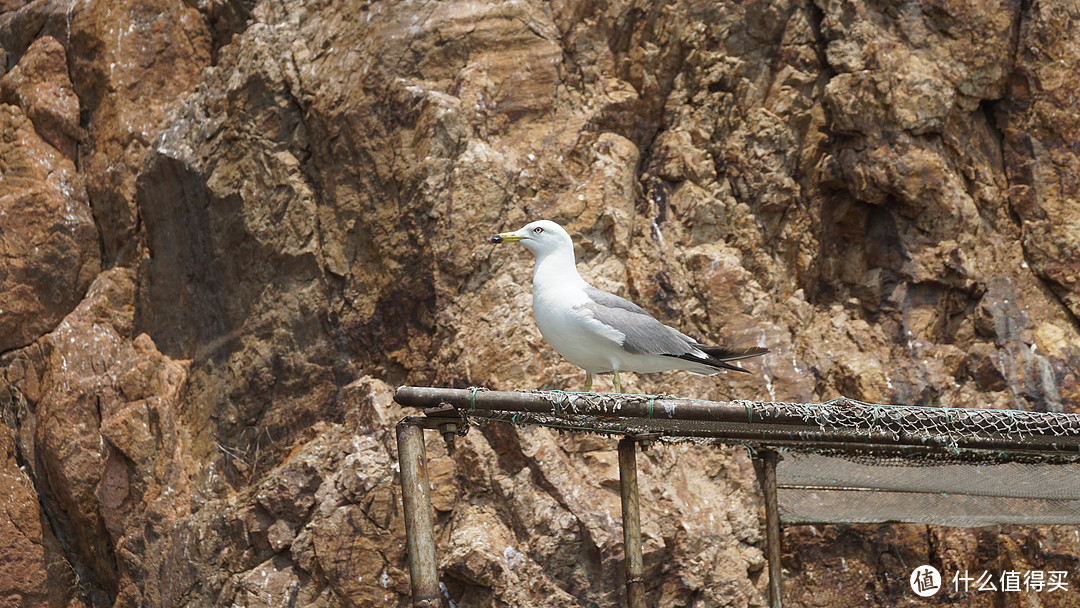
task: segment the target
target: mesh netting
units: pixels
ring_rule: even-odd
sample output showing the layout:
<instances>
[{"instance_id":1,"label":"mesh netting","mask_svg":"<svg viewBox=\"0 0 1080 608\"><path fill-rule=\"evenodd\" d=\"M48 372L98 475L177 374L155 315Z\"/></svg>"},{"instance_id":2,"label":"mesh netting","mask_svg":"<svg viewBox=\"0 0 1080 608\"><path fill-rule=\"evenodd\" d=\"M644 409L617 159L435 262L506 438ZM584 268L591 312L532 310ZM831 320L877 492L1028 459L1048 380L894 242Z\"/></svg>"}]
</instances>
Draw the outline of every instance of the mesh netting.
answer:
<instances>
[{"instance_id":1,"label":"mesh netting","mask_svg":"<svg viewBox=\"0 0 1080 608\"><path fill-rule=\"evenodd\" d=\"M1058 466L1045 466L1041 463L1004 462L997 464L982 462L945 462L929 460L892 458L884 460L862 458L855 460L842 455L828 455L789 451L783 455L782 464L777 467L778 484L791 487L860 488L927 493L974 494L1008 497L1070 500L1080 496L1080 464L1069 463ZM992 476L995 483L988 487L987 480Z\"/></svg>"},{"instance_id":2,"label":"mesh netting","mask_svg":"<svg viewBox=\"0 0 1080 608\"><path fill-rule=\"evenodd\" d=\"M667 442L687 441L743 445L752 452L765 449L778 452L777 478L780 513L784 523L867 523L896 521L961 526L1019 523L1025 524L1080 523L1080 415L1006 410L876 405L843 398L819 404L744 401L712 402L647 395L625 395L560 392L498 393L476 389L462 390L442 389L438 402L449 405L468 421L498 421L568 430L620 435Z\"/></svg>"},{"instance_id":3,"label":"mesh netting","mask_svg":"<svg viewBox=\"0 0 1080 608\"><path fill-rule=\"evenodd\" d=\"M1073 523L1080 521L1080 463L1031 459L1027 462L955 459L947 457L874 458L840 453L829 454L789 450L782 454L777 467L778 499L782 521L786 523L867 523L897 521L956 526L975 526L1006 523L1025 524Z\"/></svg>"},{"instance_id":4,"label":"mesh netting","mask_svg":"<svg viewBox=\"0 0 1080 608\"><path fill-rule=\"evenodd\" d=\"M889 432L894 435L911 434L928 437L946 437L954 445L957 438L968 436L1000 436L1021 438L1035 436L1050 436L1057 437L1080 436L1080 415L1057 413L965 408L940 408L871 404L844 398L840 398L821 404L739 402L759 410L763 417L784 418L799 417L809 424L825 428L844 429L860 429Z\"/></svg>"},{"instance_id":5,"label":"mesh netting","mask_svg":"<svg viewBox=\"0 0 1080 608\"><path fill-rule=\"evenodd\" d=\"M1045 525L1052 524L1075 524L1080 522L1080 500L1043 500L985 496L962 495L949 493L931 494L879 491L793 489L780 487L777 492L781 520L785 525L820 523L916 523L960 527L972 527L1005 524Z\"/></svg>"},{"instance_id":6,"label":"mesh netting","mask_svg":"<svg viewBox=\"0 0 1080 608\"><path fill-rule=\"evenodd\" d=\"M887 445L907 447L909 456L921 453L970 458L980 457L995 461L1054 456L1060 460L1080 459L1080 415L1010 410L917 407L869 404L844 398L817 404L745 401L710 402L662 396L573 393L558 391L541 391L521 394L540 399L525 410L475 405L475 395L460 411L468 417L547 426L561 429L625 435L658 434L666 441L713 439L730 442L813 448L817 450L858 451Z\"/></svg>"}]
</instances>

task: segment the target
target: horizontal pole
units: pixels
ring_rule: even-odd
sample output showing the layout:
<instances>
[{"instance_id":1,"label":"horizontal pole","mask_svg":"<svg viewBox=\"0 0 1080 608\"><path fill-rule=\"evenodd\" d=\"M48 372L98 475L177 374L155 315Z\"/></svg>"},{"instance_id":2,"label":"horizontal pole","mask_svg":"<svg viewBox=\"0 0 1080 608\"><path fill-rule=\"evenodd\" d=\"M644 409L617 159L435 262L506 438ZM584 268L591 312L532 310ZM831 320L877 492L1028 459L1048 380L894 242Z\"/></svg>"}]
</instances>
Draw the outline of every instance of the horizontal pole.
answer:
<instances>
[{"instance_id":1,"label":"horizontal pole","mask_svg":"<svg viewBox=\"0 0 1080 608\"><path fill-rule=\"evenodd\" d=\"M565 403L569 413L624 417L725 422L748 422L748 407L740 402L714 402L698 400L665 398L636 395L536 392L518 392L402 386L395 393L395 400L402 405L416 407L430 407L435 404L444 403L461 410L514 411L549 414L558 413L561 403ZM805 420L793 416L787 423L806 426ZM786 421L770 419L769 423ZM758 415L758 421L765 421Z\"/></svg>"},{"instance_id":2,"label":"horizontal pole","mask_svg":"<svg viewBox=\"0 0 1080 608\"><path fill-rule=\"evenodd\" d=\"M958 450L975 460L1004 461L1000 454L1005 451L1011 456L1027 456L1067 462L1080 461L1080 440L1061 441L1062 438L1028 437L1017 440L998 440L982 438L961 438L952 443L943 442L934 437L928 437L911 434L896 435L880 432L866 432L855 429L822 429L818 427L787 428L765 425L748 425L738 428L730 426L713 430L640 428L592 427L581 425L575 428L564 424L556 426L527 418L515 421L500 415L506 413L477 410L473 418L494 421L536 424L566 430L635 436L645 433L661 438L710 439L728 443L765 444L778 448L790 448L870 454L885 457L891 456L904 457L942 455L956 457Z\"/></svg>"},{"instance_id":3,"label":"horizontal pole","mask_svg":"<svg viewBox=\"0 0 1080 608\"><path fill-rule=\"evenodd\" d=\"M395 400L404 406L429 407L439 404L451 405L464 415L494 419L513 413L561 417L573 424L573 415L599 417L595 428L584 427L579 430L627 434L654 432L676 437L700 437L747 442L792 442L798 445L817 444L823 448L850 449L846 444L870 446L894 446L932 453L948 453L953 449L1021 452L1043 454L1080 453L1080 416L1051 415L1058 431L1067 435L1042 435L1029 431L1006 435L987 432L964 435L955 430L941 431L957 420L972 416L987 418L998 417L998 422L1019 417L1038 421L1039 413L949 408L914 408L903 406L877 406L881 411L895 407L903 412L888 412L894 425L912 425L911 431L897 432L880 428L828 426L815 425L807 419L810 410L852 418L852 406L827 404L788 404L740 401L720 402L633 395L549 392L514 392L405 386L395 391ZM678 421L725 423L727 427L707 428L676 428ZM783 409L803 412L796 415L769 406L787 406ZM544 422L526 419L508 421L539 424ZM867 413L872 409L860 405ZM572 426L558 427L575 430Z\"/></svg>"},{"instance_id":4,"label":"horizontal pole","mask_svg":"<svg viewBox=\"0 0 1080 608\"><path fill-rule=\"evenodd\" d=\"M946 427L966 418L1007 419L1014 425L1017 419L1052 423L1061 431L1080 436L1080 415L969 408L943 408L865 404L853 401L815 404L751 401L712 401L645 395L602 393L578 393L555 391L520 392L402 386L395 393L395 399L399 404L416 407L429 407L435 404L445 403L461 410L477 409L545 413L558 413L559 409L572 413L640 418L774 424L808 426L807 413L813 411L851 417L857 411L888 411L891 419L913 429ZM795 410L800 413L768 412L770 408Z\"/></svg>"}]
</instances>

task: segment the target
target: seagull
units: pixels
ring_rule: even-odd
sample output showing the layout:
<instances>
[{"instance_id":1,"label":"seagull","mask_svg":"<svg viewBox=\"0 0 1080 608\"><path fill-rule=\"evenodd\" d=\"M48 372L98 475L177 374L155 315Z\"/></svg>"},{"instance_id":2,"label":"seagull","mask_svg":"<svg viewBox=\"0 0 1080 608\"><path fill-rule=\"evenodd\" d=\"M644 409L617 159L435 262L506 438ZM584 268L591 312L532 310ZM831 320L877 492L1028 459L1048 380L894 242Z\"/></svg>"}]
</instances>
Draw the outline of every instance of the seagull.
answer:
<instances>
[{"instance_id":1,"label":"seagull","mask_svg":"<svg viewBox=\"0 0 1080 608\"><path fill-rule=\"evenodd\" d=\"M751 373L727 362L763 355L769 350L757 347L737 349L702 344L673 328L663 324L639 306L623 298L591 286L578 274L571 236L558 224L548 220L537 220L514 232L500 233L490 238L491 243L520 242L535 256L532 291L535 322L545 340L562 356L586 371L585 392L591 391L594 374L612 373L615 392L622 393L620 373L626 371L645 373L680 370L711 376L723 369Z\"/></svg>"}]
</instances>

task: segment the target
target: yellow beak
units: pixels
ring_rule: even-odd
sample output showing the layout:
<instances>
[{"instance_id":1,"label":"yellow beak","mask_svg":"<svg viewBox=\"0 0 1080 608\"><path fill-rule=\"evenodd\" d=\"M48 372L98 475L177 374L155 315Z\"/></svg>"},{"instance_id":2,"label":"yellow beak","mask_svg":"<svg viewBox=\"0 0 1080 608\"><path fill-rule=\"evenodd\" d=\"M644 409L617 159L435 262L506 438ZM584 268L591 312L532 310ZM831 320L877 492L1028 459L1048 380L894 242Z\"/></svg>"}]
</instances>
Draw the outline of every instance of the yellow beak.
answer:
<instances>
[{"instance_id":1,"label":"yellow beak","mask_svg":"<svg viewBox=\"0 0 1080 608\"><path fill-rule=\"evenodd\" d=\"M523 240L523 237L519 236L511 232L506 233L502 233L495 235L491 237L490 242L496 244L504 242L517 242Z\"/></svg>"}]
</instances>

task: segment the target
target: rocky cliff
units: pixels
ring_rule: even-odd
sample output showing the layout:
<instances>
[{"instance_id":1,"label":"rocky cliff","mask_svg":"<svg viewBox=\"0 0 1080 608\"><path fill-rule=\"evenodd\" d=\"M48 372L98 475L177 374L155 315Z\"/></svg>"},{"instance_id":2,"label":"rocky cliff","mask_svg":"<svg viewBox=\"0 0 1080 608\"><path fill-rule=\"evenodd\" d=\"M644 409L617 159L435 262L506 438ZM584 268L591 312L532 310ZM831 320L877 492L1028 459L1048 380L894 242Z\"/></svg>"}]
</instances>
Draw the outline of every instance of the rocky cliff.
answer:
<instances>
[{"instance_id":1,"label":"rocky cliff","mask_svg":"<svg viewBox=\"0 0 1080 608\"><path fill-rule=\"evenodd\" d=\"M626 375L627 389L702 397L813 401L839 396L906 404L1080 411L1080 110L1080 6L1073 2L995 0L473 1L7 0L0 2L0 414L0 606L406 606L409 602L392 426L403 414L389 396L401 384L579 389L584 375L545 346L531 320L528 252L488 245L484 237L541 216L560 221L575 235L582 274L695 336L771 349L748 376ZM456 606L611 606L621 601L619 508L614 444L608 439L490 425L470 432L451 458L438 436L429 437L441 580ZM750 462L741 450L659 445L639 458L649 604L659 606L762 606L766 583L758 495ZM1080 573L1080 539L1056 527L958 530L919 526L825 527L786 530L787 602L793 606L891 606L909 603L908 569L933 558L958 569L1036 567ZM1069 596L981 594L960 598L970 605L1068 605Z\"/></svg>"}]
</instances>

